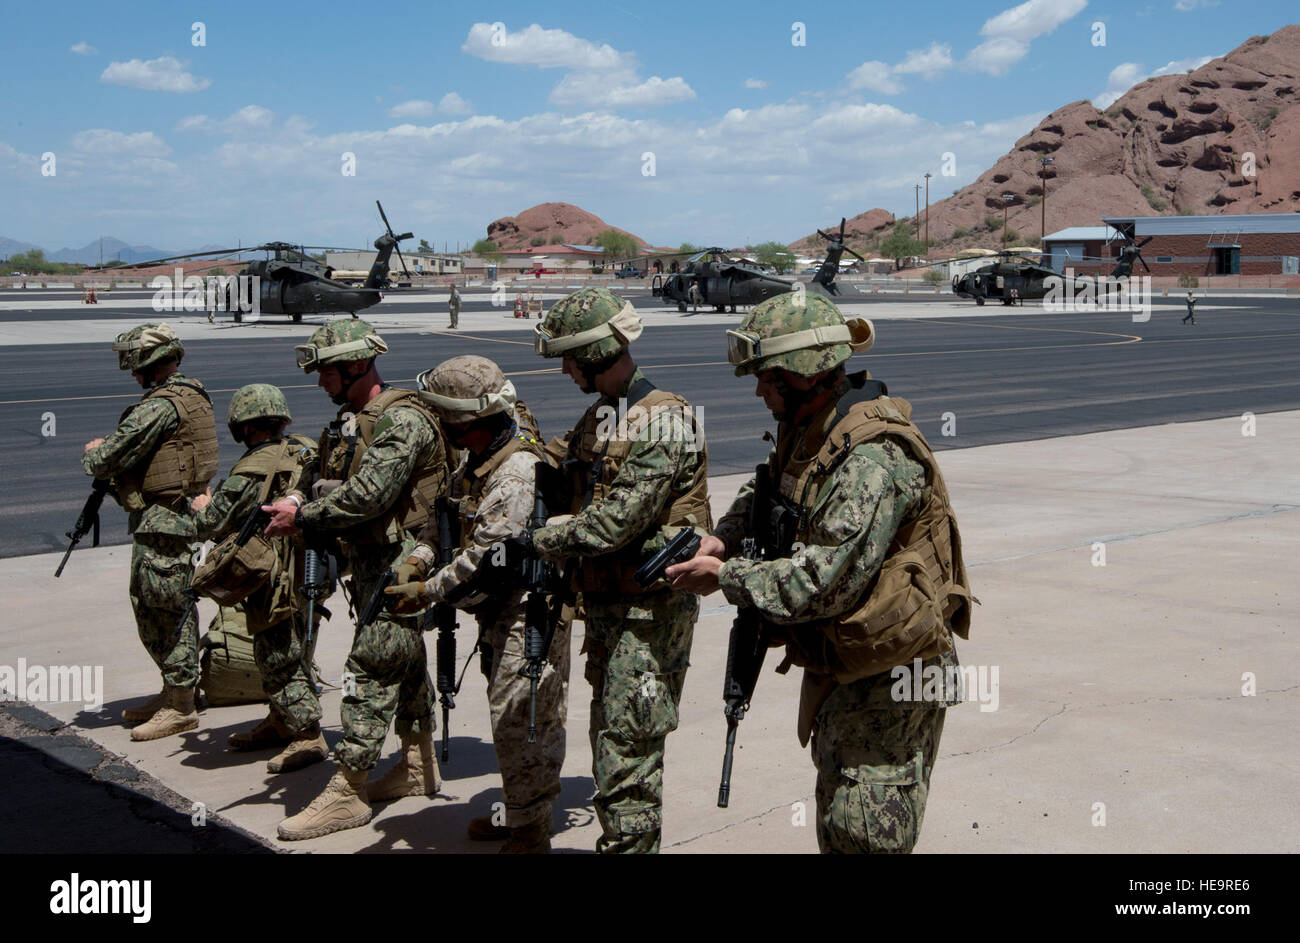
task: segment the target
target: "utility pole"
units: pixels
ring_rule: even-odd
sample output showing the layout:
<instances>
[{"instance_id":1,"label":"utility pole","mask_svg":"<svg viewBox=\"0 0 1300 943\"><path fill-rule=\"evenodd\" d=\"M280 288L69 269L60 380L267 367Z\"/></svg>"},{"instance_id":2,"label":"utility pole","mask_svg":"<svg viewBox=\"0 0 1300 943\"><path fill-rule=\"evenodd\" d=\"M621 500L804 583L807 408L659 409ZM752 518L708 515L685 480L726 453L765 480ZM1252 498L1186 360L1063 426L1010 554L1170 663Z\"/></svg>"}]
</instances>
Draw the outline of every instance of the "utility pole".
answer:
<instances>
[{"instance_id":1,"label":"utility pole","mask_svg":"<svg viewBox=\"0 0 1300 943\"><path fill-rule=\"evenodd\" d=\"M916 225L916 235L918 239L921 235L920 214L920 195L921 185L917 184L913 186L916 199L916 210L914 218Z\"/></svg>"},{"instance_id":2,"label":"utility pole","mask_svg":"<svg viewBox=\"0 0 1300 943\"><path fill-rule=\"evenodd\" d=\"M1002 196L1004 203L1004 225L1002 231L1002 240L1004 245L1008 242L1007 233L1007 212L1010 204L1015 198L1015 194L1008 192L1004 192Z\"/></svg>"},{"instance_id":3,"label":"utility pole","mask_svg":"<svg viewBox=\"0 0 1300 943\"><path fill-rule=\"evenodd\" d=\"M925 191L926 195L925 212L925 237L924 241L927 254L929 249L928 236L928 190L929 180L932 175L929 171L924 174L925 182Z\"/></svg>"},{"instance_id":4,"label":"utility pole","mask_svg":"<svg viewBox=\"0 0 1300 943\"><path fill-rule=\"evenodd\" d=\"M1040 225L1043 241L1046 237L1045 218L1045 214L1047 195L1047 169L1055 160L1050 156L1040 156L1039 161L1041 166L1039 174L1041 179L1041 206L1042 204Z\"/></svg>"}]
</instances>

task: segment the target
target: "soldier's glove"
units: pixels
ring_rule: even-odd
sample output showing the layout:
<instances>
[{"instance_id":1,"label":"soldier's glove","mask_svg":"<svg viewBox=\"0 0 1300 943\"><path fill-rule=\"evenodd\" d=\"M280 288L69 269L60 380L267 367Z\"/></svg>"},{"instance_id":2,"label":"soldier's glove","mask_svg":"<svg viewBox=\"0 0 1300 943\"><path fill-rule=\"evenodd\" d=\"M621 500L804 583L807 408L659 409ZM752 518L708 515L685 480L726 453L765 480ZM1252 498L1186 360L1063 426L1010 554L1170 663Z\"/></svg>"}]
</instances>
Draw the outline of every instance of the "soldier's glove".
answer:
<instances>
[{"instance_id":1,"label":"soldier's glove","mask_svg":"<svg viewBox=\"0 0 1300 943\"><path fill-rule=\"evenodd\" d=\"M427 564L421 559L413 555L394 568L397 586L415 581L423 581L427 575Z\"/></svg>"},{"instance_id":2,"label":"soldier's glove","mask_svg":"<svg viewBox=\"0 0 1300 943\"><path fill-rule=\"evenodd\" d=\"M384 591L387 596L394 597L389 601L388 610L398 615L409 615L417 613L427 608L432 603L432 596L426 590L426 583L417 580L388 587Z\"/></svg>"}]
</instances>

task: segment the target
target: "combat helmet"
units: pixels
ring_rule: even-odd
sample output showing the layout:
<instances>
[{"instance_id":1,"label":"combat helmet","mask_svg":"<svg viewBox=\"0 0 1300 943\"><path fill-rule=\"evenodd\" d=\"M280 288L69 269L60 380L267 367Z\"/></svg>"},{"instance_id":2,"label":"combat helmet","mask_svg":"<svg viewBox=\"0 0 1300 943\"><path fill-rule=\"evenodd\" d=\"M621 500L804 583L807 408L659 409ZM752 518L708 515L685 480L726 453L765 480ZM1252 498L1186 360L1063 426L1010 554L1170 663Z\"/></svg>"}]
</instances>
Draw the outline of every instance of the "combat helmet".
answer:
<instances>
[{"instance_id":1,"label":"combat helmet","mask_svg":"<svg viewBox=\"0 0 1300 943\"><path fill-rule=\"evenodd\" d=\"M306 345L295 345L298 366L310 373L322 366L369 360L388 351L387 344L375 331L372 325L362 319L338 318L330 321L311 335Z\"/></svg>"},{"instance_id":2,"label":"combat helmet","mask_svg":"<svg viewBox=\"0 0 1300 943\"><path fill-rule=\"evenodd\" d=\"M119 354L119 369L136 372L170 359L175 359L178 364L184 356L183 345L173 329L165 323L145 323L116 336L112 349Z\"/></svg>"},{"instance_id":3,"label":"combat helmet","mask_svg":"<svg viewBox=\"0 0 1300 943\"><path fill-rule=\"evenodd\" d=\"M456 424L466 423L504 412L513 412L517 398L513 383L505 377L497 364L486 358L475 355L459 355L417 375L418 397L433 409L440 419L447 423Z\"/></svg>"},{"instance_id":4,"label":"combat helmet","mask_svg":"<svg viewBox=\"0 0 1300 943\"><path fill-rule=\"evenodd\" d=\"M781 368L803 376L813 376L836 367L848 360L852 353L868 350L874 342L874 327L869 320L857 318L847 322L837 307L825 296L809 292L792 292L770 298L751 310L738 329L727 331L728 359L735 369L735 376L760 373L773 368Z\"/></svg>"},{"instance_id":5,"label":"combat helmet","mask_svg":"<svg viewBox=\"0 0 1300 943\"><path fill-rule=\"evenodd\" d=\"M235 442L242 442L241 433L244 424L257 419L278 419L286 423L291 422L292 418L284 395L278 387L263 383L253 383L240 388L233 396L228 411L228 427Z\"/></svg>"},{"instance_id":6,"label":"combat helmet","mask_svg":"<svg viewBox=\"0 0 1300 943\"><path fill-rule=\"evenodd\" d=\"M535 350L544 357L571 356L581 364L599 363L614 357L639 337L642 331L641 321L631 303L619 298L606 288L583 288L557 301L540 324L535 326Z\"/></svg>"}]
</instances>

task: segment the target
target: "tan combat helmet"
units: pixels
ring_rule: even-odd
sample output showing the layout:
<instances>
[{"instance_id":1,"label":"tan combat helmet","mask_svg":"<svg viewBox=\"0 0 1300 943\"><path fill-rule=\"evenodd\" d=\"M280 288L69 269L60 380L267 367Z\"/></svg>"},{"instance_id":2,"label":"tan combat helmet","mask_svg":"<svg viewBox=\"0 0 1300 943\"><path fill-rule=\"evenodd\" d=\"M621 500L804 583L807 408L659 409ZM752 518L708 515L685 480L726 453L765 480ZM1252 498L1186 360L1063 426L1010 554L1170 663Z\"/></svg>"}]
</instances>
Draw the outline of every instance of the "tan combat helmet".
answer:
<instances>
[{"instance_id":1,"label":"tan combat helmet","mask_svg":"<svg viewBox=\"0 0 1300 943\"><path fill-rule=\"evenodd\" d=\"M147 323L118 334L111 348L118 353L120 369L136 372L170 359L180 362L184 354L184 347L173 329L165 323Z\"/></svg>"},{"instance_id":2,"label":"tan combat helmet","mask_svg":"<svg viewBox=\"0 0 1300 943\"><path fill-rule=\"evenodd\" d=\"M474 355L461 355L445 361L433 369L422 372L417 378L420 399L430 407L442 421L452 424L463 424L500 413L513 413L517 398L513 383L505 377L497 364L486 358Z\"/></svg>"}]
</instances>

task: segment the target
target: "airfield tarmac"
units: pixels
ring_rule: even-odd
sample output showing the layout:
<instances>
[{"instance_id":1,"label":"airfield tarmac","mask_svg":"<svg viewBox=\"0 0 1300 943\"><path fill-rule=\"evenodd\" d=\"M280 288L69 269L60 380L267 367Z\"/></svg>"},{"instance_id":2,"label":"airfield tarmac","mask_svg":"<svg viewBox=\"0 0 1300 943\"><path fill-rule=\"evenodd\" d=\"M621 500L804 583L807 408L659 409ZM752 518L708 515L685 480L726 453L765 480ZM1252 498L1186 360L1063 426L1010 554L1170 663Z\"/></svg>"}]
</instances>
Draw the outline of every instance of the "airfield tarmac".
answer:
<instances>
[{"instance_id":1,"label":"airfield tarmac","mask_svg":"<svg viewBox=\"0 0 1300 943\"><path fill-rule=\"evenodd\" d=\"M1198 305L1198 325L1181 325L1182 305L1158 302L1149 322L1114 313L1062 315L940 299L848 298L845 314L873 317L880 333L875 349L854 359L913 403L915 418L942 456L980 606L961 661L1001 676L996 711L971 702L949 712L919 851L1294 851L1300 840L1292 799L1300 783L1294 737L1300 596L1293 565L1300 548L1300 376L1300 307L1294 299L1231 298ZM75 303L26 311L0 291L0 457L6 496L0 515L0 586L7 608L0 664L103 664L107 693L100 713L67 702L37 705L110 759L93 762L65 742L60 754L27 736L24 775L0 788L0 835L10 824L55 821L60 783L85 789L130 788L99 774L109 768L141 771L169 787L152 798L182 824L193 800L274 846L274 824L310 799L330 774L324 765L285 778L266 775L263 754L225 754L225 735L261 714L261 707L209 709L195 733L147 744L131 744L116 712L156 690L156 673L136 641L125 590L127 552L121 511L105 508L105 547L77 551L59 584L50 575L87 488L76 459L85 440L110 430L118 412L137 397L105 345L115 332L154 315L147 304L90 310ZM723 731L719 690L731 608L717 594L704 600L678 732L669 739L664 846L667 851L804 852L817 847L800 809L811 815L812 767L792 736L798 681L766 671L741 733L730 810L713 808ZM648 326L634 352L651 377L702 407L718 511L765 452L760 436L772 424L748 379L735 379L725 363L722 333L739 315L683 315L630 291ZM525 323L471 295L456 333L445 332L445 305L403 300L370 313L393 347L380 366L396 382L456 353L480 352L501 362L550 435L562 431L590 401L532 352ZM494 850L463 840L464 824L498 796L481 683L471 670L453 717L452 763L443 768L449 800L406 799L382 808L370 826L289 847L293 851ZM284 383L300 432L315 433L334 409L292 365L292 347L313 325L211 325L191 314L178 317L188 349L186 365L213 390L220 419L235 387L256 380ZM557 806L557 850L590 850L595 840L586 736L588 690L575 654L563 796ZM324 631L319 656L326 678L338 676L350 637L345 617ZM147 802L121 803L102 839L136 833ZM338 694L324 697L327 740L338 739ZM44 412L55 413L57 435L40 436ZM223 437L223 473L238 453ZM956 435L943 435L944 413L951 413ZM1258 687L1243 696L1246 673Z\"/></svg>"}]
</instances>

